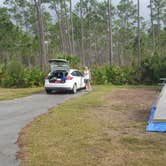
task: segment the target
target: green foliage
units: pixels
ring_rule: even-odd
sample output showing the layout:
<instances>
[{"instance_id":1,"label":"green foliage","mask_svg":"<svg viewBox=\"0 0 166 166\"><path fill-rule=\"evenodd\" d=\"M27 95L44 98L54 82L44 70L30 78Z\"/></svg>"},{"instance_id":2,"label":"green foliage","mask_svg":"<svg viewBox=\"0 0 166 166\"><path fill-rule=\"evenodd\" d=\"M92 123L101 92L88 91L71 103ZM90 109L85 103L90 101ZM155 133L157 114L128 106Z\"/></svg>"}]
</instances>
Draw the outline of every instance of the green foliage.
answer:
<instances>
[{"instance_id":1,"label":"green foliage","mask_svg":"<svg viewBox=\"0 0 166 166\"><path fill-rule=\"evenodd\" d=\"M58 52L64 52L64 54L57 55L70 61L71 67L77 68L79 63L79 62L78 56L83 62L84 56L88 65L101 64L108 64L107 58L109 49L108 36L108 1L90 0L84 0L75 2L71 1L51 0L42 0L42 16L44 25L46 50L48 60L49 59ZM26 0L3 0L5 5L1 5L0 10L0 55L1 63L4 63L15 56L25 65L28 67L33 67L39 64L41 56L39 56L40 52L40 45L37 25L36 8L34 8L34 1ZM137 61L138 42L137 31L137 26L136 22L138 21L137 12L137 5L134 1L124 0L119 0L117 4L112 3L112 39L114 58L114 63L121 65L130 65ZM146 19L140 18L141 48L141 53L142 59L146 56L150 57L156 51L159 55L165 56L166 42L166 30L165 26L166 20L165 12L166 2L165 0L156 0L152 2L153 17L151 18L154 23L154 27L149 25ZM57 19L52 18L52 14L49 12L53 10L56 11ZM153 29L154 31L154 35L155 45L153 49L152 43ZM119 69L116 69L111 72L118 74ZM77 58L68 54L78 54ZM119 83L124 82L122 79ZM51 10L47 10L48 6Z\"/></svg>"},{"instance_id":2,"label":"green foliage","mask_svg":"<svg viewBox=\"0 0 166 166\"><path fill-rule=\"evenodd\" d=\"M166 57L157 56L157 55L150 58L147 58L142 61L142 64L141 68L136 66L130 67L120 67L116 65L99 67L95 67L91 70L92 74L92 79L94 84L105 84L107 83L116 85L131 84L156 84L158 83L160 78L165 77L166 77Z\"/></svg>"},{"instance_id":3,"label":"green foliage","mask_svg":"<svg viewBox=\"0 0 166 166\"><path fill-rule=\"evenodd\" d=\"M104 84L108 83L111 84L120 85L128 83L131 83L132 78L130 69L129 69L125 67L121 67L114 65L112 66L95 67L91 70L92 74L93 82L96 84Z\"/></svg>"},{"instance_id":4,"label":"green foliage","mask_svg":"<svg viewBox=\"0 0 166 166\"><path fill-rule=\"evenodd\" d=\"M2 86L7 87L15 86L18 87L22 87L23 81L24 69L21 63L18 62L14 60L15 61L12 61L7 65L6 70L4 75L4 79L3 77L1 81Z\"/></svg>"},{"instance_id":5,"label":"green foliage","mask_svg":"<svg viewBox=\"0 0 166 166\"><path fill-rule=\"evenodd\" d=\"M44 77L44 73L39 69L41 68L37 67L32 69L31 70L27 69L24 70L24 86L29 87L41 86L43 85Z\"/></svg>"},{"instance_id":6,"label":"green foliage","mask_svg":"<svg viewBox=\"0 0 166 166\"><path fill-rule=\"evenodd\" d=\"M91 70L92 80L94 84L104 84L108 83L108 79L106 73L106 67L102 66L104 67L95 67L92 69Z\"/></svg>"},{"instance_id":7,"label":"green foliage","mask_svg":"<svg viewBox=\"0 0 166 166\"><path fill-rule=\"evenodd\" d=\"M123 70L124 69L118 66L114 65L113 66L107 67L106 68L106 73L108 80L108 82L111 82L112 84L116 84L120 85L126 83L127 79Z\"/></svg>"},{"instance_id":8,"label":"green foliage","mask_svg":"<svg viewBox=\"0 0 166 166\"><path fill-rule=\"evenodd\" d=\"M94 84L112 84L116 85L133 84L156 84L159 82L159 78L164 77L166 77L166 57L164 57L157 55L155 55L150 58L147 58L143 59L141 68L136 66L130 67L121 67L116 65L108 66L109 65L103 66L97 66L91 67L91 70L92 80ZM44 77L45 74L41 71L39 67L37 67L30 69L26 68L20 63L16 61L11 61L6 67L4 64L0 64L0 85L3 87L30 87L41 86L43 85ZM78 65L78 61L74 57L68 56L59 56L55 58L61 58L66 59L74 66Z\"/></svg>"},{"instance_id":9,"label":"green foliage","mask_svg":"<svg viewBox=\"0 0 166 166\"><path fill-rule=\"evenodd\" d=\"M0 86L1 84L3 76L4 78L5 68L5 64L0 64Z\"/></svg>"},{"instance_id":10,"label":"green foliage","mask_svg":"<svg viewBox=\"0 0 166 166\"><path fill-rule=\"evenodd\" d=\"M148 84L152 84L157 83L159 82L159 78L164 77L166 77L166 57L162 57L158 55L154 55L153 57L144 59L142 63L141 80L142 83Z\"/></svg>"},{"instance_id":11,"label":"green foliage","mask_svg":"<svg viewBox=\"0 0 166 166\"><path fill-rule=\"evenodd\" d=\"M31 69L32 70L26 68L20 63L16 61L12 61L7 65L6 70L2 70L4 71L0 74L1 78L1 82L0 83L2 87L16 87L18 88L23 87L27 87L42 86L43 84L44 78L44 74L38 67Z\"/></svg>"},{"instance_id":12,"label":"green foliage","mask_svg":"<svg viewBox=\"0 0 166 166\"><path fill-rule=\"evenodd\" d=\"M15 37L17 32L15 31L17 31L15 26L14 25L11 21L10 19L10 15L7 13L7 9L5 8L1 8L0 6L0 49L3 50L9 50L11 51L14 41L13 43L14 37Z\"/></svg>"}]
</instances>

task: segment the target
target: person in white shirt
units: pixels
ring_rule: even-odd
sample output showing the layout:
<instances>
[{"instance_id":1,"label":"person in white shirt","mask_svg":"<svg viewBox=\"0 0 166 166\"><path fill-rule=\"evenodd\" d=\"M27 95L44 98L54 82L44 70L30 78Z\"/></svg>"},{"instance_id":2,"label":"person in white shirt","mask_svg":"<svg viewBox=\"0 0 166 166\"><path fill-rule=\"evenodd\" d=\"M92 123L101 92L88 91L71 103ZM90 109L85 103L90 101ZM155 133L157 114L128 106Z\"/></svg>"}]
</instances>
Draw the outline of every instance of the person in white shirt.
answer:
<instances>
[{"instance_id":1,"label":"person in white shirt","mask_svg":"<svg viewBox=\"0 0 166 166\"><path fill-rule=\"evenodd\" d=\"M86 65L84 72L84 79L86 87L87 90L91 90L91 86L90 82L91 76L90 72L87 66Z\"/></svg>"}]
</instances>

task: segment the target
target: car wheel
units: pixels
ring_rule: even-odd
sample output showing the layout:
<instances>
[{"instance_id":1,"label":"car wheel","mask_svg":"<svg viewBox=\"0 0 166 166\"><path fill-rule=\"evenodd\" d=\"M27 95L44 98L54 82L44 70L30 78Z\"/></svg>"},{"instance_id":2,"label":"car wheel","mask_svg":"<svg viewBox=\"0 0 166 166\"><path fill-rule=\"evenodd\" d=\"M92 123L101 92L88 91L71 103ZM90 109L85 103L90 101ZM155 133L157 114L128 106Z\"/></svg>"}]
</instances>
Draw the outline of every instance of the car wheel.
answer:
<instances>
[{"instance_id":1,"label":"car wheel","mask_svg":"<svg viewBox=\"0 0 166 166\"><path fill-rule=\"evenodd\" d=\"M74 95L77 91L77 85L75 83L73 86L72 92Z\"/></svg>"},{"instance_id":2,"label":"car wheel","mask_svg":"<svg viewBox=\"0 0 166 166\"><path fill-rule=\"evenodd\" d=\"M49 89L45 89L46 93L49 94L51 93L51 90Z\"/></svg>"}]
</instances>

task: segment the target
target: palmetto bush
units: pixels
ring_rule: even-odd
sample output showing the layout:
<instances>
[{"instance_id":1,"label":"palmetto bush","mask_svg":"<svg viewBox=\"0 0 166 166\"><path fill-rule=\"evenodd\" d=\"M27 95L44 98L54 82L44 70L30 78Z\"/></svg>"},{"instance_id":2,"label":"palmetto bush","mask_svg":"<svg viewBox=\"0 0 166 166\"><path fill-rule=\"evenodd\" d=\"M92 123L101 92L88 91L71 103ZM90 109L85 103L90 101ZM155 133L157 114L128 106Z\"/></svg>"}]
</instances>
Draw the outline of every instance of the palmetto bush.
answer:
<instances>
[{"instance_id":1,"label":"palmetto bush","mask_svg":"<svg viewBox=\"0 0 166 166\"><path fill-rule=\"evenodd\" d=\"M103 84L107 83L116 85L133 84L156 84L158 83L160 78L162 77L166 77L166 57L157 56L153 56L153 57L145 59L143 59L141 67L135 66L126 67L121 67L116 65L108 66L104 66L100 67L96 66L91 69L92 75L92 79L94 84Z\"/></svg>"},{"instance_id":2,"label":"palmetto bush","mask_svg":"<svg viewBox=\"0 0 166 166\"><path fill-rule=\"evenodd\" d=\"M141 68L136 66L125 67L121 67L116 65L108 66L109 65L101 66L96 66L90 67L91 74L93 84L112 84L116 85L133 84L156 84L159 82L159 78L164 77L166 77L166 57L158 56L157 55L150 58L143 59L142 63ZM26 87L43 86L45 74L41 71L39 67L37 67L30 69L26 68L20 63L16 61L11 61L10 63L6 65L0 64L0 85L3 87ZM74 65L71 67L78 66L79 63L77 58L75 61L73 56L70 60L70 62ZM80 69L84 70L81 67ZM60 57L63 58L65 57Z\"/></svg>"},{"instance_id":3,"label":"palmetto bush","mask_svg":"<svg viewBox=\"0 0 166 166\"><path fill-rule=\"evenodd\" d=\"M20 63L16 61L12 61L6 66L6 70L2 72L4 73L3 74L1 78L1 82L0 82L2 87L14 87L18 88L23 87L28 87L41 86L43 85L44 77L44 73L38 67L31 69L26 68Z\"/></svg>"},{"instance_id":4,"label":"palmetto bush","mask_svg":"<svg viewBox=\"0 0 166 166\"><path fill-rule=\"evenodd\" d=\"M142 83L149 84L159 83L158 82L161 77L166 77L166 57L164 56L159 56L157 55L150 58L147 58L143 60L142 65L141 78L140 78Z\"/></svg>"},{"instance_id":5,"label":"palmetto bush","mask_svg":"<svg viewBox=\"0 0 166 166\"><path fill-rule=\"evenodd\" d=\"M127 83L131 83L133 78L131 77L131 73L129 69L124 67L120 67L116 65L111 65L113 66L107 66L97 67L93 67L95 68L91 69L92 75L92 79L93 83L98 84L108 84L106 83L117 85L122 85Z\"/></svg>"},{"instance_id":6,"label":"palmetto bush","mask_svg":"<svg viewBox=\"0 0 166 166\"><path fill-rule=\"evenodd\" d=\"M24 87L32 87L39 86L43 86L44 80L44 78L45 74L41 71L39 67L36 67L32 69L25 68L24 71Z\"/></svg>"},{"instance_id":7,"label":"palmetto bush","mask_svg":"<svg viewBox=\"0 0 166 166\"><path fill-rule=\"evenodd\" d=\"M23 81L24 72L24 68L23 68L22 64L16 61L12 61L6 66L6 70L4 72L3 77L1 81L1 85L4 87L22 87Z\"/></svg>"}]
</instances>

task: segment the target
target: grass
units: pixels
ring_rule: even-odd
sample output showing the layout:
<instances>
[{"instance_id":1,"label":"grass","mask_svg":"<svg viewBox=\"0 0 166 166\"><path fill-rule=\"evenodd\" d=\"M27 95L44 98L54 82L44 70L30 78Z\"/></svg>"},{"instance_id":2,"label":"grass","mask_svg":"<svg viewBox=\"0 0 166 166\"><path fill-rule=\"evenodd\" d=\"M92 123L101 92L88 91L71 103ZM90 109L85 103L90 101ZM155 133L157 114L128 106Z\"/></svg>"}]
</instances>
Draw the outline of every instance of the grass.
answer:
<instances>
[{"instance_id":1,"label":"grass","mask_svg":"<svg viewBox=\"0 0 166 166\"><path fill-rule=\"evenodd\" d=\"M148 133L145 131L146 123L148 118L151 105L155 100L158 94L154 89L118 87L118 88L110 86L98 86L94 91L76 99L72 100L49 111L49 113L41 116L32 123L23 129L18 142L21 148L18 156L22 159L22 165L29 166L34 166L38 165L43 166L99 166L117 165L146 166L153 165L151 166L165 165L166 153L165 151L166 147L165 134L161 133Z\"/></svg>"},{"instance_id":2,"label":"grass","mask_svg":"<svg viewBox=\"0 0 166 166\"><path fill-rule=\"evenodd\" d=\"M0 88L0 100L8 100L22 97L27 96L31 94L36 93L43 91L43 87L37 87L35 88L14 88L16 89L10 88Z\"/></svg>"}]
</instances>

